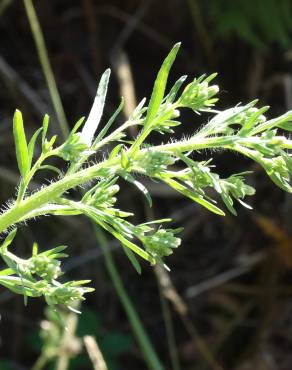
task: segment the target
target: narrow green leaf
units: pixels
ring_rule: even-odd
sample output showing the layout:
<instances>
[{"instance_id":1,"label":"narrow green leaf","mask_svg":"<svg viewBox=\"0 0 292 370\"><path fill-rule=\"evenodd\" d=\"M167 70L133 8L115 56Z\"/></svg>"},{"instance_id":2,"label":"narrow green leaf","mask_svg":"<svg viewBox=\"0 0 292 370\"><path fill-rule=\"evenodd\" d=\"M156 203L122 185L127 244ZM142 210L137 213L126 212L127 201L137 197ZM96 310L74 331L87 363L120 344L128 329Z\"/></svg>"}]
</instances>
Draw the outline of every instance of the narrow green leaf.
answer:
<instances>
[{"instance_id":1,"label":"narrow green leaf","mask_svg":"<svg viewBox=\"0 0 292 370\"><path fill-rule=\"evenodd\" d=\"M146 100L145 96L139 103L132 113L130 117L129 118L130 120L134 120L139 119L142 115L147 109L144 105L146 101Z\"/></svg>"},{"instance_id":2,"label":"narrow green leaf","mask_svg":"<svg viewBox=\"0 0 292 370\"><path fill-rule=\"evenodd\" d=\"M16 154L18 166L20 173L22 177L26 177L25 176L29 170L29 159L27 143L23 125L23 121L21 112L18 110L16 110L14 115L13 122L13 131L16 150Z\"/></svg>"},{"instance_id":3,"label":"narrow green leaf","mask_svg":"<svg viewBox=\"0 0 292 370\"><path fill-rule=\"evenodd\" d=\"M76 209L78 209L85 215L86 215L109 232L125 246L129 248L134 252L144 259L148 261L152 264L155 264L155 260L149 253L130 241L128 239L118 232L109 224L102 219L104 217L98 210L84 204L79 204L81 203L74 202Z\"/></svg>"},{"instance_id":4,"label":"narrow green leaf","mask_svg":"<svg viewBox=\"0 0 292 370\"><path fill-rule=\"evenodd\" d=\"M127 181L135 185L143 194L145 196L150 207L152 207L152 199L150 194L146 187L140 182L134 178L131 174L124 171L119 171L119 174Z\"/></svg>"},{"instance_id":5,"label":"narrow green leaf","mask_svg":"<svg viewBox=\"0 0 292 370\"><path fill-rule=\"evenodd\" d=\"M80 127L83 123L85 119L85 116L84 116L80 118L75 124L73 128L70 133L70 136L77 132Z\"/></svg>"},{"instance_id":6,"label":"narrow green leaf","mask_svg":"<svg viewBox=\"0 0 292 370\"><path fill-rule=\"evenodd\" d=\"M42 128L43 128L42 135L42 147L44 146L45 142L48 129L49 123L49 117L46 113L43 119Z\"/></svg>"},{"instance_id":7,"label":"narrow green leaf","mask_svg":"<svg viewBox=\"0 0 292 370\"><path fill-rule=\"evenodd\" d=\"M111 70L107 69L103 74L100 80L95 99L87 120L84 125L81 134L83 139L87 144L90 147L92 143L95 133L101 119L103 112L107 91Z\"/></svg>"},{"instance_id":8,"label":"narrow green leaf","mask_svg":"<svg viewBox=\"0 0 292 370\"><path fill-rule=\"evenodd\" d=\"M14 270L10 268L6 268L6 269L0 271L0 276L7 276L12 275L14 274Z\"/></svg>"},{"instance_id":9,"label":"narrow green leaf","mask_svg":"<svg viewBox=\"0 0 292 370\"><path fill-rule=\"evenodd\" d=\"M222 132L227 127L232 123L243 113L247 111L251 108L255 106L258 101L257 98L249 103L243 106L238 106L224 110L216 114L199 132L200 135L205 134L214 134Z\"/></svg>"},{"instance_id":10,"label":"narrow green leaf","mask_svg":"<svg viewBox=\"0 0 292 370\"><path fill-rule=\"evenodd\" d=\"M151 123L152 124L157 114L162 103L165 91L169 73L172 65L175 59L181 43L176 43L168 55L165 59L159 71L156 79L154 85L146 115L144 126L139 136L134 143L130 149L130 153L131 155L135 154L148 135L149 135L152 129Z\"/></svg>"},{"instance_id":11,"label":"narrow green leaf","mask_svg":"<svg viewBox=\"0 0 292 370\"><path fill-rule=\"evenodd\" d=\"M124 218L132 216L134 216L134 214L130 212L125 212L118 209L107 209L106 213L117 217Z\"/></svg>"},{"instance_id":12,"label":"narrow green leaf","mask_svg":"<svg viewBox=\"0 0 292 370\"><path fill-rule=\"evenodd\" d=\"M43 165L39 167L39 170L48 170L52 171L56 173L60 176L62 175L62 171L56 167L52 165Z\"/></svg>"},{"instance_id":13,"label":"narrow green leaf","mask_svg":"<svg viewBox=\"0 0 292 370\"><path fill-rule=\"evenodd\" d=\"M100 220L94 220L97 222L105 229L109 232L116 238L126 247L131 249L131 250L137 254L142 258L146 260L152 264L155 264L155 259L147 252L133 243L117 232L107 224L104 222Z\"/></svg>"},{"instance_id":14,"label":"narrow green leaf","mask_svg":"<svg viewBox=\"0 0 292 370\"><path fill-rule=\"evenodd\" d=\"M123 249L126 255L135 269L138 273L139 274L141 274L141 266L134 253L128 248L123 246Z\"/></svg>"},{"instance_id":15,"label":"narrow green leaf","mask_svg":"<svg viewBox=\"0 0 292 370\"><path fill-rule=\"evenodd\" d=\"M67 250L67 246L66 245L62 245L57 247L56 247L47 251L40 253L40 255L44 255L49 256L52 258L57 258L54 256L62 256L66 257L68 255L64 253L60 253L63 252L66 248Z\"/></svg>"},{"instance_id":16,"label":"narrow green leaf","mask_svg":"<svg viewBox=\"0 0 292 370\"><path fill-rule=\"evenodd\" d=\"M168 222L172 222L172 219L170 218L166 218L162 219L159 219L150 221L140 224L140 226L149 225L155 224L159 224Z\"/></svg>"},{"instance_id":17,"label":"narrow green leaf","mask_svg":"<svg viewBox=\"0 0 292 370\"><path fill-rule=\"evenodd\" d=\"M17 277L11 276L1 276L0 279L0 284L11 290L13 292L17 294L22 294L20 295L26 294L27 296L36 297L40 296L41 294L37 291L27 286L24 286L24 284L31 284L28 280Z\"/></svg>"},{"instance_id":18,"label":"narrow green leaf","mask_svg":"<svg viewBox=\"0 0 292 370\"><path fill-rule=\"evenodd\" d=\"M230 196L224 192L222 194L221 192L221 197L226 206L231 213L235 216L237 216L237 213L234 207L233 206L233 201L231 197L232 196Z\"/></svg>"},{"instance_id":19,"label":"narrow green leaf","mask_svg":"<svg viewBox=\"0 0 292 370\"><path fill-rule=\"evenodd\" d=\"M122 110L124 106L124 98L122 98L120 103L118 107L106 124L97 136L94 142L93 147L104 137L114 122L116 118Z\"/></svg>"},{"instance_id":20,"label":"narrow green leaf","mask_svg":"<svg viewBox=\"0 0 292 370\"><path fill-rule=\"evenodd\" d=\"M145 128L146 128L156 115L159 109L161 103L163 99L166 86L168 78L169 72L175 59L181 44L177 42L174 46L168 55L165 59L159 71L155 82L150 101L148 108L145 124Z\"/></svg>"},{"instance_id":21,"label":"narrow green leaf","mask_svg":"<svg viewBox=\"0 0 292 370\"><path fill-rule=\"evenodd\" d=\"M187 78L187 75L183 75L177 80L164 100L169 102L172 103L173 103L176 97L179 90L184 82Z\"/></svg>"},{"instance_id":22,"label":"narrow green leaf","mask_svg":"<svg viewBox=\"0 0 292 370\"><path fill-rule=\"evenodd\" d=\"M121 164L124 169L126 169L128 167L129 163L129 159L124 148L122 148L121 153Z\"/></svg>"},{"instance_id":23,"label":"narrow green leaf","mask_svg":"<svg viewBox=\"0 0 292 370\"><path fill-rule=\"evenodd\" d=\"M292 193L292 188L289 183L289 179L288 179L280 174L279 172L275 172L273 169L269 169L265 168L266 172L271 179L276 185L282 189L287 192Z\"/></svg>"},{"instance_id":24,"label":"narrow green leaf","mask_svg":"<svg viewBox=\"0 0 292 370\"><path fill-rule=\"evenodd\" d=\"M69 281L71 282L64 283L63 285L68 286L79 286L89 284L91 283L91 280L87 279L87 280ZM90 289L88 290L93 291L96 289L89 287L85 289ZM60 285L61 287L61 284Z\"/></svg>"},{"instance_id":25,"label":"narrow green leaf","mask_svg":"<svg viewBox=\"0 0 292 370\"><path fill-rule=\"evenodd\" d=\"M256 135L262 132L270 130L274 128L275 127L279 127L289 130L289 126L291 125L287 125L287 129L285 126L285 123L288 122L288 123L291 122L292 118L292 111L289 111L284 114L278 117L267 121L259 125L252 130L250 134L252 135Z\"/></svg>"},{"instance_id":26,"label":"narrow green leaf","mask_svg":"<svg viewBox=\"0 0 292 370\"><path fill-rule=\"evenodd\" d=\"M120 151L123 146L123 144L119 144L115 146L109 155L108 159L110 160L114 158L118 155Z\"/></svg>"},{"instance_id":27,"label":"narrow green leaf","mask_svg":"<svg viewBox=\"0 0 292 370\"><path fill-rule=\"evenodd\" d=\"M32 256L37 256L38 254L38 245L35 241L33 244L32 251Z\"/></svg>"},{"instance_id":28,"label":"narrow green leaf","mask_svg":"<svg viewBox=\"0 0 292 370\"><path fill-rule=\"evenodd\" d=\"M133 238L133 233L131 227L129 223L122 219L117 218L112 216L106 212L104 212L102 216L103 216L104 220L108 223L113 227L114 227L116 231L122 235L123 235L128 238L128 239Z\"/></svg>"},{"instance_id":29,"label":"narrow green leaf","mask_svg":"<svg viewBox=\"0 0 292 370\"><path fill-rule=\"evenodd\" d=\"M35 132L29 142L28 147L29 165L30 168L32 163L34 151L36 141L39 135L43 129L42 127L35 131Z\"/></svg>"},{"instance_id":30,"label":"narrow green leaf","mask_svg":"<svg viewBox=\"0 0 292 370\"><path fill-rule=\"evenodd\" d=\"M17 230L16 228L12 230L7 236L2 244L0 249L0 253L3 252L5 252L10 244L11 244L16 234Z\"/></svg>"},{"instance_id":31,"label":"narrow green leaf","mask_svg":"<svg viewBox=\"0 0 292 370\"><path fill-rule=\"evenodd\" d=\"M45 140L44 148L46 152L47 151L50 150L53 146L57 138L57 135L53 135L55 136L52 136L50 140L48 141Z\"/></svg>"},{"instance_id":32,"label":"narrow green leaf","mask_svg":"<svg viewBox=\"0 0 292 370\"><path fill-rule=\"evenodd\" d=\"M192 191L190 190L180 183L172 179L167 178L163 178L163 182L164 181L170 186L182 194L200 204L209 210L216 214L223 216L225 216L225 213L219 208L205 199L197 195Z\"/></svg>"},{"instance_id":33,"label":"narrow green leaf","mask_svg":"<svg viewBox=\"0 0 292 370\"><path fill-rule=\"evenodd\" d=\"M249 119L242 127L239 131L238 134L243 136L250 132L251 130L254 126L257 119L263 114L267 111L269 110L269 106L265 106L261 108L253 114L252 115Z\"/></svg>"},{"instance_id":34,"label":"narrow green leaf","mask_svg":"<svg viewBox=\"0 0 292 370\"><path fill-rule=\"evenodd\" d=\"M206 78L205 78L204 82L210 83L211 81L217 77L218 73L216 72L213 73ZM205 76L201 79L203 80Z\"/></svg>"}]
</instances>

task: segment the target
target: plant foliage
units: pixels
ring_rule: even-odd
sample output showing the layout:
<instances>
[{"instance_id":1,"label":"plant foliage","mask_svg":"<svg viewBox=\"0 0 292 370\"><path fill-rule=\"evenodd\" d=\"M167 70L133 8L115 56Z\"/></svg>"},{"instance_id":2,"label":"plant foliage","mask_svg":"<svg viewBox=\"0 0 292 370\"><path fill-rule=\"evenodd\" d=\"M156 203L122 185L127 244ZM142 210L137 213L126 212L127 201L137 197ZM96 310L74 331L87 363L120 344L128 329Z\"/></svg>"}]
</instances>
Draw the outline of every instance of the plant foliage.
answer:
<instances>
[{"instance_id":1,"label":"plant foliage","mask_svg":"<svg viewBox=\"0 0 292 370\"><path fill-rule=\"evenodd\" d=\"M152 201L148 189L137 179L143 175L166 184L210 211L222 216L225 214L214 197L214 189L232 214L236 215L235 201L248 208L245 198L255 193L254 188L246 183L247 172L232 174L225 178L220 177L210 159L196 162L192 154L197 151L212 149L233 151L257 162L277 186L291 193L290 176L292 172L291 141L283 132L289 133L292 129L292 111L273 119L267 119L265 115L269 107L256 108L257 100L221 111L214 109L219 88L211 83L217 74L196 78L185 85L186 76L180 77L170 89L166 91L168 74L181 44L176 44L166 58L159 70L148 106L143 98L128 120L110 133L111 126L124 105L123 101L102 129L98 127L102 117L111 70L106 70L101 78L91 112L87 120L82 119L78 121L62 145L56 145L56 136L48 137L49 116L45 116L42 125L28 141L26 137L21 112L16 110L13 122L16 157L21 176L16 199L0 216L0 232L7 233L0 250L6 268L0 272L0 284L26 298L43 296L49 305L61 304L71 307L73 301L84 299L84 294L93 290L83 285L89 281L73 281L62 283L59 278L62 274L60 258L65 257L63 246L39 253L36 243L32 249L32 256L24 260L10 251L19 223L44 215L84 215L111 234L120 241L126 254L136 269L141 271L137 255L151 264L160 263L180 245L179 230L164 226L170 219L157 220L137 225L131 222L132 213L119 209L116 202L119 189L118 179L122 179L137 187L145 196L151 207ZM163 135L175 133L175 127L181 124L179 111L190 108L196 114L208 113L212 118L188 138L159 145L152 145L146 140L154 130ZM29 185L35 174L44 169L56 172L55 180L33 192L29 192ZM66 171L48 164L48 159L53 157L61 158L68 163ZM97 164L88 160L91 156L104 150L107 145L109 155ZM132 126L140 126L140 132L133 142L127 140L127 129ZM83 185L87 190L77 198L69 195L68 191ZM41 145L41 154L36 158L35 145Z\"/></svg>"}]
</instances>

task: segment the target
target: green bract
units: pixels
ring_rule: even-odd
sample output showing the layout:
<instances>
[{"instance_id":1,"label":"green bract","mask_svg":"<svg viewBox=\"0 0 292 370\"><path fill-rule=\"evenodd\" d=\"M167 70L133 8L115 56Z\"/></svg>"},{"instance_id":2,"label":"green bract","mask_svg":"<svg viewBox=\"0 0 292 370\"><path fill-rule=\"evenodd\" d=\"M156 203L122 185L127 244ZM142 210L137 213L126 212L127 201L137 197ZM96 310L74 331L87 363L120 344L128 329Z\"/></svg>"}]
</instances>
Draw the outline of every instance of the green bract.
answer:
<instances>
[{"instance_id":1,"label":"green bract","mask_svg":"<svg viewBox=\"0 0 292 370\"><path fill-rule=\"evenodd\" d=\"M27 143L21 112L16 110L13 121L13 128L17 161L21 177L16 200L0 217L0 233L13 229L4 240L0 252L6 268L0 272L0 284L14 292L29 297L43 296L49 305L62 304L70 307L73 301L83 299L83 295L93 289L82 286L89 281L60 282L59 278L62 273L60 258L65 257L62 246L40 253L35 243L31 258L21 259L10 251L18 223L43 215L85 215L120 241L127 256L137 270L141 270L136 255L153 264L157 263L164 264L163 258L171 254L180 244L179 229L166 228L162 225L172 220L158 220L138 225L131 223L132 213L119 209L116 204L119 190L125 180L145 194L150 207L152 203L151 196L142 181L145 176L164 183L218 215L225 215L217 201L218 197L231 213L236 214L235 201L250 209L244 200L255 193L254 188L246 183L247 171L221 179L209 157L206 161L195 161L192 157L193 152L209 149L218 149L236 152L260 164L274 183L287 192L292 192L290 181L292 170L292 160L291 155L292 141L282 133L292 131L292 112L288 112L279 117L269 120L265 115L269 107L257 108L256 101L221 111L213 110L219 86L210 84L216 75L202 76L183 87L187 76L180 77L167 92L168 75L180 45L176 44L164 61L157 76L148 106L144 98L127 121L114 130L110 131L113 123L123 107L123 100L108 122L102 122L103 113L111 70L106 70L101 79L90 115L83 125L83 119L78 121L63 144L56 145L56 136L47 138L49 118L45 116L42 125ZM209 112L201 129L194 128L190 138L153 146L145 141L153 131L163 134L172 134L176 126L180 125L180 110L188 108L197 113ZM29 192L29 185L35 174L42 169L56 171L55 181L44 185L37 191ZM60 157L67 162L67 170L46 164L49 157ZM78 200L70 198L67 191L86 184L87 191L80 195ZM127 128L137 126L141 128L135 141L127 140ZM104 158L99 164L88 160L91 155L102 152ZM41 154L35 159L35 144L40 146ZM212 189L219 194L215 200L212 194ZM109 153L106 158L103 153Z\"/></svg>"}]
</instances>

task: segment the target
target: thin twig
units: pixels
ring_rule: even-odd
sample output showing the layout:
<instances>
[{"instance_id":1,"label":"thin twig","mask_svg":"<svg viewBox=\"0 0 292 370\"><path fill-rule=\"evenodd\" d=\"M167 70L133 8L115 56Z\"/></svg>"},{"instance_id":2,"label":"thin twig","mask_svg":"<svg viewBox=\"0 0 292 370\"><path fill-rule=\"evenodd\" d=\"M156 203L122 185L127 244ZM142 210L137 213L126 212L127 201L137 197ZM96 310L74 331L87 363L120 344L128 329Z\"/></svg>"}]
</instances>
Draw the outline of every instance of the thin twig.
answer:
<instances>
[{"instance_id":1,"label":"thin twig","mask_svg":"<svg viewBox=\"0 0 292 370\"><path fill-rule=\"evenodd\" d=\"M124 97L125 104L124 105L124 114L126 118L129 118L132 113L137 105L135 89L131 68L128 58L127 54L122 50L116 51L116 55L113 61L113 66L117 76L119 83L120 91L120 95ZM137 135L137 128L138 127L134 126L129 128L130 132L133 137Z\"/></svg>"},{"instance_id":2,"label":"thin twig","mask_svg":"<svg viewBox=\"0 0 292 370\"><path fill-rule=\"evenodd\" d=\"M169 354L173 370L180 370L181 368L178 350L177 346L175 333L171 311L169 303L167 299L163 290L163 285L161 282L161 277L160 273L163 269L157 264L154 268L154 272L155 272L159 289L160 300L161 304L163 319L164 317L165 328L168 345L169 350Z\"/></svg>"},{"instance_id":3,"label":"thin twig","mask_svg":"<svg viewBox=\"0 0 292 370\"><path fill-rule=\"evenodd\" d=\"M120 33L112 49L111 56L111 60L115 60L116 53L123 48L123 46L133 33L134 31L137 27L140 22L147 12L153 0L148 0L141 2L134 14L129 18L124 28L123 29Z\"/></svg>"},{"instance_id":4,"label":"thin twig","mask_svg":"<svg viewBox=\"0 0 292 370\"><path fill-rule=\"evenodd\" d=\"M212 278L202 282L194 286L187 289L185 295L189 298L193 298L197 296L206 291L213 289L226 283L250 271L252 267L262 261L266 254L260 253L254 254L256 255L251 256L245 261L240 265L224 272L219 274Z\"/></svg>"},{"instance_id":5,"label":"thin twig","mask_svg":"<svg viewBox=\"0 0 292 370\"><path fill-rule=\"evenodd\" d=\"M108 369L105 361L96 341L94 337L88 335L83 338L86 349L93 366L94 370L106 370Z\"/></svg>"}]
</instances>

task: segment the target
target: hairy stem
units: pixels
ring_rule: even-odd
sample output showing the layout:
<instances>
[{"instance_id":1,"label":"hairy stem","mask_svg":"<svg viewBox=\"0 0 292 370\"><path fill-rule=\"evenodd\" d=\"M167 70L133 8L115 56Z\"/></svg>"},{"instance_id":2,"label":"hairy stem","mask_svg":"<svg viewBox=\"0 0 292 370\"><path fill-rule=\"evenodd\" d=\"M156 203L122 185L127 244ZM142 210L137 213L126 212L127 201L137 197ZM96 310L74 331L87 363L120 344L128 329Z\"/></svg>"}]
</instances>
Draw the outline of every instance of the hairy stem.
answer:
<instances>
[{"instance_id":1,"label":"hairy stem","mask_svg":"<svg viewBox=\"0 0 292 370\"><path fill-rule=\"evenodd\" d=\"M68 175L36 192L19 203L14 205L0 216L0 233L6 230L11 226L20 221L26 219L27 215L48 203L53 203L68 190L78 186L83 185L92 180L98 177L102 177L109 176L109 171L114 172L121 168L121 156L117 157L78 171L72 174ZM206 138L198 136L183 141L155 146L139 150L140 154L147 150L154 150L164 152L184 152L214 148L230 149L238 152L237 144L244 144L245 138L241 138L237 136L230 136L212 137ZM284 149L288 149L292 147L291 140L286 139L281 136L274 138L279 141L279 146Z\"/></svg>"},{"instance_id":2,"label":"hairy stem","mask_svg":"<svg viewBox=\"0 0 292 370\"><path fill-rule=\"evenodd\" d=\"M25 217L29 213L48 203L54 203L54 201L68 190L75 187L83 184L97 177L105 175L106 168L113 166L117 160L106 161L93 166L79 171L71 175L65 177L60 180L55 182L48 186L43 188L37 192L26 198L20 203L14 205L8 210L0 216L0 232L2 232Z\"/></svg>"}]
</instances>

